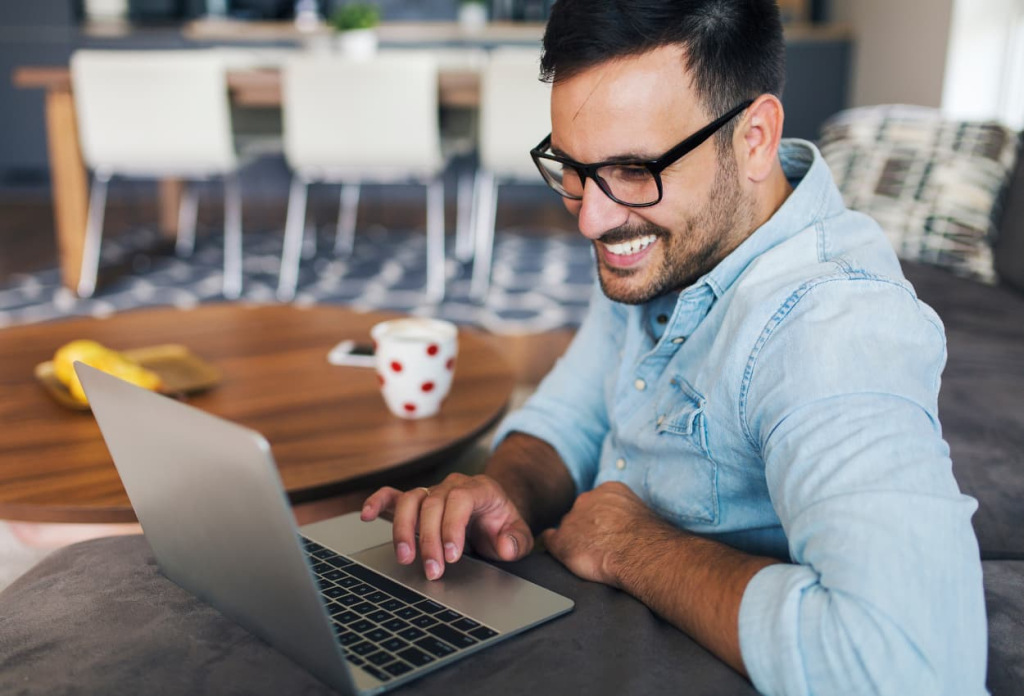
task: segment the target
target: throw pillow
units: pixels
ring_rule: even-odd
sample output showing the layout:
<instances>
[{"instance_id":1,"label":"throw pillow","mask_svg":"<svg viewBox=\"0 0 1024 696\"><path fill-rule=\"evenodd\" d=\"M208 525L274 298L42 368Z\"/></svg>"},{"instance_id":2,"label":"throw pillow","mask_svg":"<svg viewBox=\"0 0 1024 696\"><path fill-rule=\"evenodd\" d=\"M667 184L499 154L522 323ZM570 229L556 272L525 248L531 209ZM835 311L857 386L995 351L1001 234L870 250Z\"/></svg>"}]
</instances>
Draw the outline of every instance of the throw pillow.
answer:
<instances>
[{"instance_id":1,"label":"throw pillow","mask_svg":"<svg viewBox=\"0 0 1024 696\"><path fill-rule=\"evenodd\" d=\"M882 226L900 258L943 267L958 275L993 284L997 281L992 249L996 233L1000 199L1014 167L1019 145L1017 133L995 122L971 122L951 120L935 109L897 105L856 108L839 113L824 124L819 145L848 207L868 214Z\"/></svg>"}]
</instances>

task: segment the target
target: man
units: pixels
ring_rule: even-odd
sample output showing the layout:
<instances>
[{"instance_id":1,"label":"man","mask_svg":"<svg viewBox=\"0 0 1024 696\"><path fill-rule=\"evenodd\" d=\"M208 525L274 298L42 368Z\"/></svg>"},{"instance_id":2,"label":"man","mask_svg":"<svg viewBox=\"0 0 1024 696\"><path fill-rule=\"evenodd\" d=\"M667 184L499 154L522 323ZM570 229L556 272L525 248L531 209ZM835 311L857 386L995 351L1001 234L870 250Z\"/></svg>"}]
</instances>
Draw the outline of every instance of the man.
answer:
<instances>
[{"instance_id":1,"label":"man","mask_svg":"<svg viewBox=\"0 0 1024 696\"><path fill-rule=\"evenodd\" d=\"M937 396L945 355L943 327L934 312L916 298L882 232L872 220L845 209L826 166L811 143L781 140L784 48L777 7L768 0L696 0L665 2L558 0L545 33L542 72L552 80L552 134L532 153L546 181L561 195L595 250L600 288L573 343L527 405L502 423L485 476L452 475L432 489L380 490L365 502L364 520L392 512L397 557L405 564L420 556L427 577L438 578L470 545L483 556L510 561L529 553L539 532L550 553L580 577L626 590L771 694L984 694L986 630L979 552L970 522L977 503L959 492L937 418Z\"/></svg>"}]
</instances>

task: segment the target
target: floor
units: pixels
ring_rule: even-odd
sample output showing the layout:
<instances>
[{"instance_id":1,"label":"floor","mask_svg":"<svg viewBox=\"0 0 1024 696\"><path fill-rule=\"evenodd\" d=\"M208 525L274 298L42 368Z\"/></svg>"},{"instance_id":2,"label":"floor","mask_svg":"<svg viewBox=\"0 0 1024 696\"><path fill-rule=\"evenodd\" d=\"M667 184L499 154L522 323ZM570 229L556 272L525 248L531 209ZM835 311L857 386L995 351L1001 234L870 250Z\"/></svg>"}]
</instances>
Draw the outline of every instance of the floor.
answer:
<instances>
[{"instance_id":1,"label":"floor","mask_svg":"<svg viewBox=\"0 0 1024 696\"><path fill-rule=\"evenodd\" d=\"M17 274L35 272L55 265L56 253L53 219L48 190L41 186L0 187L0 287ZM80 525L51 525L47 527L20 527L0 522L0 591L52 550L95 531ZM512 404L520 403L561 355L572 336L572 331L560 331L495 339L495 347L506 355L517 377L517 389ZM499 202L498 227L526 225L570 232L575 231L574 222L551 193L540 187L510 187ZM115 182L111 188L105 224L105 235L115 235L140 226L152 226L157 219L157 185L143 182ZM417 190L388 190L370 187L362 195L359 216L385 226L423 225L423 201ZM286 210L286 184L272 162L249 190L242 213L247 225L259 225L267 229L283 229ZM335 189L312 190L309 205L311 219L318 224L333 224L337 214L337 193ZM203 192L200 205L199 234L222 223L219 191L212 188ZM481 466L485 451L477 447L462 459L459 466L463 470ZM306 521L321 516L332 507L347 505L348 501L336 501L330 505L305 511ZM447 228L454 229L455 206L454 195L448 195ZM123 530L106 528L103 533ZM437 477L445 472L432 472Z\"/></svg>"}]
</instances>

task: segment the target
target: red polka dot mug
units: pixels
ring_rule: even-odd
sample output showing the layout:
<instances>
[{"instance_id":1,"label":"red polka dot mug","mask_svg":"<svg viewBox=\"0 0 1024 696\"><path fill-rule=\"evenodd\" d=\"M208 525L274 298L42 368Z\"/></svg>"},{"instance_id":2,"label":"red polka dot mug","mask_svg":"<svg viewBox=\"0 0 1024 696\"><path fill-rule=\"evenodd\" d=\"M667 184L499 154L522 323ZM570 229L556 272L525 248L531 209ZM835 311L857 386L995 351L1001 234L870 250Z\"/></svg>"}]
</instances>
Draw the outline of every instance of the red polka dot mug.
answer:
<instances>
[{"instance_id":1,"label":"red polka dot mug","mask_svg":"<svg viewBox=\"0 0 1024 696\"><path fill-rule=\"evenodd\" d=\"M410 419L425 418L437 414L450 389L458 350L457 326L447 321L421 318L404 318L380 323L371 328L371 336L375 343L375 364L384 400L389 410L398 417Z\"/></svg>"}]
</instances>

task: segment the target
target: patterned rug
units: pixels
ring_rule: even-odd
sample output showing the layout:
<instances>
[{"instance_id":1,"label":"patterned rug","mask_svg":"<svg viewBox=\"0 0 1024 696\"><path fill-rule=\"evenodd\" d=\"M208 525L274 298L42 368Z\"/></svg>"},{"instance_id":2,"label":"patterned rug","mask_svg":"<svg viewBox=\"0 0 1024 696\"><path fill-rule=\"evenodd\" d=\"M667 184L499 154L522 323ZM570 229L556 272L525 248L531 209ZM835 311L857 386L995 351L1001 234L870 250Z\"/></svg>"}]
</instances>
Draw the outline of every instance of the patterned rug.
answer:
<instances>
[{"instance_id":1,"label":"patterned rug","mask_svg":"<svg viewBox=\"0 0 1024 696\"><path fill-rule=\"evenodd\" d=\"M580 236L562 231L502 230L496 235L491 289L485 303L475 303L468 298L472 264L463 264L452 258L453 238L447 239L446 292L445 302L435 306L424 302L426 239L422 231L397 231L374 226L357 233L354 254L345 258L334 258L331 238L325 229L319 234L316 254L302 262L295 304L334 304L348 306L360 311L391 310L446 319L461 324L474 325L497 334L533 333L579 325L587 305L595 272L590 243ZM181 260L173 254L172 244L153 231L143 229L103 241L99 288L93 298L84 301L60 285L57 269L17 276L0 291L0 327L51 320L71 316L109 316L115 312L142 307L170 305L183 308L224 300L221 290L223 261L221 236L200 236L194 256ZM244 279L242 303L274 303L283 233L244 233Z\"/></svg>"}]
</instances>

